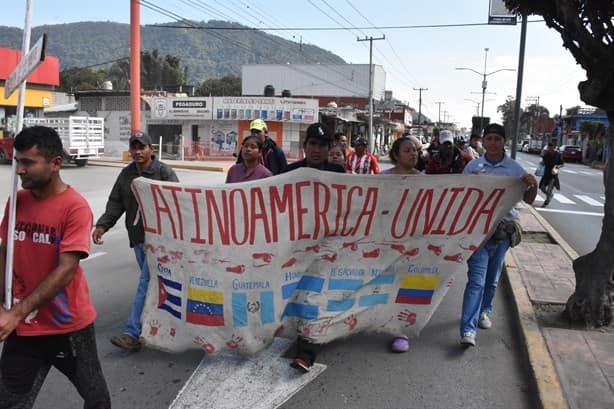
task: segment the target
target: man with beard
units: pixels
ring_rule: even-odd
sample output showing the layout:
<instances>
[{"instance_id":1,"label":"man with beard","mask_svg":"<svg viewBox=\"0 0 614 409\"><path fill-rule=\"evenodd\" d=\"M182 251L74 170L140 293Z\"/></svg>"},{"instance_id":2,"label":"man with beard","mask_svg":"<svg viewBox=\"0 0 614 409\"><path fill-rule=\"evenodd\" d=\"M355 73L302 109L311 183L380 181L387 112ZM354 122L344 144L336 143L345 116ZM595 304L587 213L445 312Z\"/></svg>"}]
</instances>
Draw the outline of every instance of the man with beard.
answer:
<instances>
[{"instance_id":1,"label":"man with beard","mask_svg":"<svg viewBox=\"0 0 614 409\"><path fill-rule=\"evenodd\" d=\"M111 343L120 348L130 351L137 351L141 348L140 336L142 327L141 318L150 277L144 246L145 236L143 224L139 211L138 203L131 189L131 182L139 176L156 180L178 182L178 178L172 168L158 160L153 154L151 138L146 133L138 131L132 134L129 140L130 151L133 161L121 171L113 187L107 202L105 212L98 220L92 235L92 239L95 244L103 244L102 237L117 221L125 212L125 226L128 232L130 244L134 251L140 272L140 277L133 305L123 334L111 337Z\"/></svg>"},{"instance_id":2,"label":"man with beard","mask_svg":"<svg viewBox=\"0 0 614 409\"><path fill-rule=\"evenodd\" d=\"M442 130L439 135L439 146L438 150L429 160L425 170L425 174L461 174L467 162L463 155L454 143L454 139L451 132L447 130Z\"/></svg>"},{"instance_id":3,"label":"man with beard","mask_svg":"<svg viewBox=\"0 0 614 409\"><path fill-rule=\"evenodd\" d=\"M94 324L96 312L90 297L88 286L80 261L88 256L90 248L89 236L92 223L92 212L86 200L74 189L63 181L60 175L63 152L61 139L54 129L40 126L22 129L14 141L16 170L24 189L17 192L17 202L14 231L8 232L8 205L0 227L0 285L4 288L4 276L7 259L7 238L10 233L14 238L12 288L12 307L3 308L4 292L0 293L0 342L4 342L0 364L0 408L31 408L52 365L62 372L75 387L84 401L83 408L106 409L111 408L111 401L98 357Z\"/></svg>"}]
</instances>

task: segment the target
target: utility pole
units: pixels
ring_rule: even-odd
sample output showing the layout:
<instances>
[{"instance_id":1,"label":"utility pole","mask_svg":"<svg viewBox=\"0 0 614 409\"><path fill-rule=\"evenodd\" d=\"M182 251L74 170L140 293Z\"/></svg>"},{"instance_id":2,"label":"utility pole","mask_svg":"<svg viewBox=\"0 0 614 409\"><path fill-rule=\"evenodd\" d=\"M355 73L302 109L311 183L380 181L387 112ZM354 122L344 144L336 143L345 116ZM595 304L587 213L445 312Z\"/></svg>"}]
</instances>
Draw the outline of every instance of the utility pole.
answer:
<instances>
[{"instance_id":1,"label":"utility pole","mask_svg":"<svg viewBox=\"0 0 614 409\"><path fill-rule=\"evenodd\" d=\"M529 108L531 104L532 105L535 105L535 110L534 115L530 115L530 131L531 137L533 137L535 124L534 123L533 117L535 117L536 121L539 119L539 96L527 96L525 100L528 105Z\"/></svg>"},{"instance_id":2,"label":"utility pole","mask_svg":"<svg viewBox=\"0 0 614 409\"><path fill-rule=\"evenodd\" d=\"M357 42L365 41L369 41L370 44L369 49L369 86L368 95L369 117L368 133L369 143L369 151L374 153L374 145L375 139L373 133L373 75L372 56L373 40L385 40L385 34L381 37L375 38L373 37L357 38Z\"/></svg>"},{"instance_id":3,"label":"utility pole","mask_svg":"<svg viewBox=\"0 0 614 409\"><path fill-rule=\"evenodd\" d=\"M421 124L422 120L421 115L421 99L422 91L426 91L429 89L427 88L413 88L413 90L419 91L419 107L418 124L419 128L420 126L421 136L425 135L424 134Z\"/></svg>"},{"instance_id":4,"label":"utility pole","mask_svg":"<svg viewBox=\"0 0 614 409\"><path fill-rule=\"evenodd\" d=\"M441 105L445 103L446 102L436 102L434 103L438 104L438 125L442 124L441 123Z\"/></svg>"}]
</instances>

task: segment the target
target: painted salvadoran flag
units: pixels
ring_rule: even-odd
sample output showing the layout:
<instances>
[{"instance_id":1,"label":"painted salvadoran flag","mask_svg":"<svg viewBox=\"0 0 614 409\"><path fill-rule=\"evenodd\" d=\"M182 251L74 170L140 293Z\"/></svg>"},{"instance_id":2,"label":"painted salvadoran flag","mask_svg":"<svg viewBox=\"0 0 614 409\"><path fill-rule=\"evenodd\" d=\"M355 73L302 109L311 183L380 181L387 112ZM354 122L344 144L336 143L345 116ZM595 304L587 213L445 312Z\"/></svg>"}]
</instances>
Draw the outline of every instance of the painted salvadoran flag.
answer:
<instances>
[{"instance_id":1,"label":"painted salvadoran flag","mask_svg":"<svg viewBox=\"0 0 614 409\"><path fill-rule=\"evenodd\" d=\"M224 326L223 292L219 291L214 291L193 287L188 287L188 295L186 311L186 322L198 325L211 326Z\"/></svg>"},{"instance_id":2,"label":"painted salvadoran flag","mask_svg":"<svg viewBox=\"0 0 614 409\"><path fill-rule=\"evenodd\" d=\"M181 298L182 284L160 276L158 276L158 308L167 312L176 318L181 319Z\"/></svg>"},{"instance_id":3,"label":"painted salvadoran flag","mask_svg":"<svg viewBox=\"0 0 614 409\"><path fill-rule=\"evenodd\" d=\"M399 304L430 304L435 290L439 283L440 277L436 275L407 275L402 277L400 285L395 302Z\"/></svg>"}]
</instances>

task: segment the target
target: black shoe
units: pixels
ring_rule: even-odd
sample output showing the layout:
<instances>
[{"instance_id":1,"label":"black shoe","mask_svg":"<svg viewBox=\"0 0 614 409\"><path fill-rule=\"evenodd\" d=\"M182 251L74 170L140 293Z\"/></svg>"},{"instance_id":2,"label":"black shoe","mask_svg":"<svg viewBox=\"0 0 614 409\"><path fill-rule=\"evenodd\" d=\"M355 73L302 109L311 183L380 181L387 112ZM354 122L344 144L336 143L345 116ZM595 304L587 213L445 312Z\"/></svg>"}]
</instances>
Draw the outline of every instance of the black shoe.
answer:
<instances>
[{"instance_id":1,"label":"black shoe","mask_svg":"<svg viewBox=\"0 0 614 409\"><path fill-rule=\"evenodd\" d=\"M290 364L291 367L298 370L303 373L306 373L310 371L315 361L315 354L310 351L299 351Z\"/></svg>"}]
</instances>

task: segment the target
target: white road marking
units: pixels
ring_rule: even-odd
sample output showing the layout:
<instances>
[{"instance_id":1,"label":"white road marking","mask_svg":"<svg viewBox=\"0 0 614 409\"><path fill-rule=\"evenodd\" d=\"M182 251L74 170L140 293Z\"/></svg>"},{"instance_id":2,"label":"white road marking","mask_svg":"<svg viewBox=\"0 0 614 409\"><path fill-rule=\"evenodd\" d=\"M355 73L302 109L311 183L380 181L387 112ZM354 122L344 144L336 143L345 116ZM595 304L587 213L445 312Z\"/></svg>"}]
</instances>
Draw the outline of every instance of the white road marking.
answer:
<instances>
[{"instance_id":1,"label":"white road marking","mask_svg":"<svg viewBox=\"0 0 614 409\"><path fill-rule=\"evenodd\" d=\"M605 201L605 196L603 195L599 197L601 197L601 199Z\"/></svg>"},{"instance_id":2,"label":"white road marking","mask_svg":"<svg viewBox=\"0 0 614 409\"><path fill-rule=\"evenodd\" d=\"M562 169L563 172L572 174L576 174L579 172L571 170L567 169Z\"/></svg>"},{"instance_id":3,"label":"white road marking","mask_svg":"<svg viewBox=\"0 0 614 409\"><path fill-rule=\"evenodd\" d=\"M86 261L102 256L107 254L107 252L96 252L94 253L90 253L88 257L80 261Z\"/></svg>"},{"instance_id":4,"label":"white road marking","mask_svg":"<svg viewBox=\"0 0 614 409\"><path fill-rule=\"evenodd\" d=\"M561 194L557 193L554 193L554 199L563 204L575 204L575 202L569 199Z\"/></svg>"},{"instance_id":5,"label":"white road marking","mask_svg":"<svg viewBox=\"0 0 614 409\"><path fill-rule=\"evenodd\" d=\"M604 215L603 213L589 212L580 211L566 210L559 209L541 208L535 208L537 211L544 212L560 213L569 214L583 215L590 216L594 216L603 217Z\"/></svg>"},{"instance_id":6,"label":"white road marking","mask_svg":"<svg viewBox=\"0 0 614 409\"><path fill-rule=\"evenodd\" d=\"M225 409L260 409L277 408L314 379L326 369L325 365L316 363L308 373L302 374L289 366L290 360L285 358L281 358L281 354L290 347L290 341L280 338L275 338L273 344L265 350L252 357L244 357L237 354L223 354L219 356L205 356L186 384L168 409L202 409L206 408Z\"/></svg>"},{"instance_id":7,"label":"white road marking","mask_svg":"<svg viewBox=\"0 0 614 409\"><path fill-rule=\"evenodd\" d=\"M577 198L592 206L602 207L603 205L602 203L595 200L588 196L584 195L573 195Z\"/></svg>"}]
</instances>

